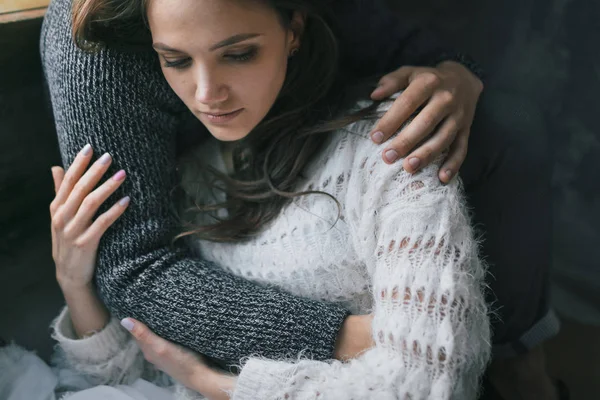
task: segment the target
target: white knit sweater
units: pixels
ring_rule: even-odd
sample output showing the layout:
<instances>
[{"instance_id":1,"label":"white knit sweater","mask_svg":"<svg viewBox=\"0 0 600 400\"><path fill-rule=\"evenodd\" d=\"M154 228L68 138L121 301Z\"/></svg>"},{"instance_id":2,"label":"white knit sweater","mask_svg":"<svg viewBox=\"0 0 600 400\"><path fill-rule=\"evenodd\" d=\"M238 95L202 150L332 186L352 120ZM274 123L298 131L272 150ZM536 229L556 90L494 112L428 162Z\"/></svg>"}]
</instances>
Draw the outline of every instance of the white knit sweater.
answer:
<instances>
[{"instance_id":1,"label":"white knit sweater","mask_svg":"<svg viewBox=\"0 0 600 400\"><path fill-rule=\"evenodd\" d=\"M459 180L443 186L438 179L439 160L413 176L403 170L401 160L390 166L381 161L381 149L368 138L373 122L361 121L333 134L331 140L305 171L305 180L299 184L298 190L319 190L330 194L338 200L340 208L329 196L313 194L296 198L257 236L248 242L229 244L200 241L195 243L202 256L234 274L302 296L343 304L354 313L374 313L372 329L375 347L348 363L305 360L269 360L251 357L243 365L233 397L237 400L254 399L376 399L476 399L479 381L490 355L490 332L483 292L484 267L477 254L477 245L467 214ZM193 162L184 162L183 188L202 202L212 201ZM202 145L194 156L212 164L224 166L216 142Z\"/></svg>"}]
</instances>

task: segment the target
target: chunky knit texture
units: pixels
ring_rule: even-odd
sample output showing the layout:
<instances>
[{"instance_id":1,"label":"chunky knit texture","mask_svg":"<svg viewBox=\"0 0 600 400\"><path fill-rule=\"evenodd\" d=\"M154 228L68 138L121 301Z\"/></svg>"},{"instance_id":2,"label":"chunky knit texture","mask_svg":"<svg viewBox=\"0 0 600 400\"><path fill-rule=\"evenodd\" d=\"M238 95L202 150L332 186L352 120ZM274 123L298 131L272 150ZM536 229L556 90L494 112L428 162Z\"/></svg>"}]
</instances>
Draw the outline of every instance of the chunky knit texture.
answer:
<instances>
[{"instance_id":1,"label":"chunky knit texture","mask_svg":"<svg viewBox=\"0 0 600 400\"><path fill-rule=\"evenodd\" d=\"M155 56L151 49L128 52L110 47L97 54L86 54L76 48L71 38L70 17L71 0L52 0L44 22L41 39L41 54L52 102L63 163L67 168L84 144L90 143L97 153L110 152L114 160L111 172L123 167L129 176L115 197L129 195L132 201L126 213L103 239L98 257L97 284L102 299L117 318L130 316L141 320L163 337L188 346L210 357L235 363L242 357L255 353L274 359L304 351L317 359L331 358L337 333L347 312L343 307L295 297L272 288L262 287L237 277L191 255L186 249L169 247L169 243L175 232L176 220L171 212L170 192L176 183L175 164L175 143L177 127L187 112L163 79ZM441 50L435 41L411 28L406 28L372 1L359 1L361 7L355 9L345 1L334 1L340 19L342 52L353 63L364 52L355 70L364 73L380 73L403 64L429 64L438 61ZM364 40L364 31L374 34ZM358 29L357 21L364 25L365 29Z\"/></svg>"}]
</instances>

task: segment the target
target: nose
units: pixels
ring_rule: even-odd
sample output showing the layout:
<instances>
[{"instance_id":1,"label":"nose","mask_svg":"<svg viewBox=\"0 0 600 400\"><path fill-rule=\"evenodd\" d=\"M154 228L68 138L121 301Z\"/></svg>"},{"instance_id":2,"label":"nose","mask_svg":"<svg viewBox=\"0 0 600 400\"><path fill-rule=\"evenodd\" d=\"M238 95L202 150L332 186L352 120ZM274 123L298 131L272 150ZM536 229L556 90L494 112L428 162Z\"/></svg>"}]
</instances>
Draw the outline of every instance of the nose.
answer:
<instances>
[{"instance_id":1,"label":"nose","mask_svg":"<svg viewBox=\"0 0 600 400\"><path fill-rule=\"evenodd\" d=\"M207 105L213 105L227 101L228 95L228 90L226 85L222 80L216 68L210 68L206 66L199 66L196 72L196 86L195 99L200 103Z\"/></svg>"}]
</instances>

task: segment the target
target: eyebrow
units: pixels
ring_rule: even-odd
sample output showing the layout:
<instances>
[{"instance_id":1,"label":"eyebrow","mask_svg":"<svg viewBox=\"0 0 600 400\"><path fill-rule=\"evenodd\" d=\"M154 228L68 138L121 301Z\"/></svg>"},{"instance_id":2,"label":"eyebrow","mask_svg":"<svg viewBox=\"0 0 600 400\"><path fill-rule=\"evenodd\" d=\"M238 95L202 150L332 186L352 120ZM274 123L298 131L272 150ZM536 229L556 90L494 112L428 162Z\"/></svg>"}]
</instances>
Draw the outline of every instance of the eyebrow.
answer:
<instances>
[{"instance_id":1,"label":"eyebrow","mask_svg":"<svg viewBox=\"0 0 600 400\"><path fill-rule=\"evenodd\" d=\"M256 33L249 33L245 34L240 34L232 36L212 46L209 50L213 51L223 47L229 46L249 39L257 37L263 35ZM173 52L183 53L183 51L173 48L165 44L159 42L157 43L153 43L153 48L160 50L168 51Z\"/></svg>"}]
</instances>

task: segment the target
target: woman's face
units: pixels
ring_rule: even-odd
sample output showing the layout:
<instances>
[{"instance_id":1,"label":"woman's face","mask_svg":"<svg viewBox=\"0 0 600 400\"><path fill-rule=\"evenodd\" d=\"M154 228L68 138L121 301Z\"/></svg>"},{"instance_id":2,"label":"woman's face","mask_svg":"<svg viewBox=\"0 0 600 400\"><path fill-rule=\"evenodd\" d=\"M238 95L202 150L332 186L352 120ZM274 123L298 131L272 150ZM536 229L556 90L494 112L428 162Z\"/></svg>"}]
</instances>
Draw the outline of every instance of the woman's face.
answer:
<instances>
[{"instance_id":1,"label":"woman's face","mask_svg":"<svg viewBox=\"0 0 600 400\"><path fill-rule=\"evenodd\" d=\"M292 49L300 47L297 36L283 27L276 11L259 1L221 0L151 0L147 12L154 48L159 55L163 73L170 86L186 105L218 140L231 141L242 139L264 118L274 103L282 87L286 74L288 57Z\"/></svg>"}]
</instances>

